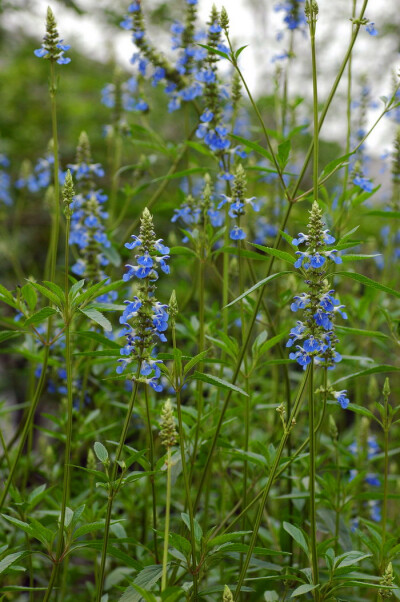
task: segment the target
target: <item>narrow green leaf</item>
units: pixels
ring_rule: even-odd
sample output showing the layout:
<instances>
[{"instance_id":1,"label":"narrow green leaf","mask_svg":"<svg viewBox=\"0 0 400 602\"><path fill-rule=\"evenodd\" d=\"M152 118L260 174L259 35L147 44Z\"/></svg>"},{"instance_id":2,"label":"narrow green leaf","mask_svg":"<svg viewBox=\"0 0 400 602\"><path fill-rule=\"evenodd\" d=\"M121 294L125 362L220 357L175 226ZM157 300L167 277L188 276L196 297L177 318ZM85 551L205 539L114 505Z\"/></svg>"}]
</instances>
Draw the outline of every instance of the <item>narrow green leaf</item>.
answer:
<instances>
[{"instance_id":1,"label":"narrow green leaf","mask_svg":"<svg viewBox=\"0 0 400 602\"><path fill-rule=\"evenodd\" d=\"M196 371L191 378L196 380L200 380L209 384L214 385L220 388L225 389L229 389L239 393L244 396L248 397L248 394L240 388L218 377L210 375L203 374Z\"/></svg>"},{"instance_id":2,"label":"narrow green leaf","mask_svg":"<svg viewBox=\"0 0 400 602\"><path fill-rule=\"evenodd\" d=\"M35 309L37 302L37 294L35 288L28 282L27 284L22 287L21 292L22 296L27 304L28 307L31 312Z\"/></svg>"},{"instance_id":3,"label":"narrow green leaf","mask_svg":"<svg viewBox=\"0 0 400 602\"><path fill-rule=\"evenodd\" d=\"M184 373L185 375L197 364L205 359L208 353L208 350L206 350L202 352L193 357L185 366L184 369Z\"/></svg>"},{"instance_id":4,"label":"narrow green leaf","mask_svg":"<svg viewBox=\"0 0 400 602\"><path fill-rule=\"evenodd\" d=\"M349 278L354 280L364 285L373 289L382 291L392 295L400 299L400 292L393 289L385 285L379 283L363 275L357 273L349 272L336 272L336 275Z\"/></svg>"},{"instance_id":5,"label":"narrow green leaf","mask_svg":"<svg viewBox=\"0 0 400 602\"><path fill-rule=\"evenodd\" d=\"M10 566L20 558L24 555L26 555L26 551L21 551L23 552L18 552L11 554L10 554L3 558L0 562L0 574L2 573Z\"/></svg>"},{"instance_id":6,"label":"narrow green leaf","mask_svg":"<svg viewBox=\"0 0 400 602\"><path fill-rule=\"evenodd\" d=\"M49 281L44 281L44 284L51 290L59 297L60 301L64 302L65 300L65 295L63 290L57 285L56 284Z\"/></svg>"},{"instance_id":7,"label":"narrow green leaf","mask_svg":"<svg viewBox=\"0 0 400 602\"><path fill-rule=\"evenodd\" d=\"M249 243L265 253L273 256L283 260L293 265L297 259L288 253L275 248L265 247L265 246L254 243Z\"/></svg>"},{"instance_id":8,"label":"narrow green leaf","mask_svg":"<svg viewBox=\"0 0 400 602\"><path fill-rule=\"evenodd\" d=\"M285 521L283 523L283 527L285 530L296 542L305 553L308 557L309 552L309 548L306 540L304 536L302 531L297 527Z\"/></svg>"},{"instance_id":9,"label":"narrow green leaf","mask_svg":"<svg viewBox=\"0 0 400 602\"><path fill-rule=\"evenodd\" d=\"M379 254L345 254L341 255L341 256L343 263L354 261L355 261L377 257L382 255L378 253Z\"/></svg>"},{"instance_id":10,"label":"narrow green leaf","mask_svg":"<svg viewBox=\"0 0 400 602\"><path fill-rule=\"evenodd\" d=\"M203 532L201 527L197 520L195 519L193 520L194 536L197 543L200 543L203 536ZM187 528L189 532L191 532L190 523L190 518L188 514L182 512L181 515L183 521Z\"/></svg>"},{"instance_id":11,"label":"narrow green leaf","mask_svg":"<svg viewBox=\"0 0 400 602\"><path fill-rule=\"evenodd\" d=\"M4 331L0 332L0 343L9 339L14 338L19 336L24 333L21 331Z\"/></svg>"},{"instance_id":12,"label":"narrow green leaf","mask_svg":"<svg viewBox=\"0 0 400 602\"><path fill-rule=\"evenodd\" d=\"M196 257L196 253L191 249L187 247L181 246L175 246L171 248L170 249L170 254L173 255L190 255Z\"/></svg>"},{"instance_id":13,"label":"narrow green leaf","mask_svg":"<svg viewBox=\"0 0 400 602\"><path fill-rule=\"evenodd\" d=\"M226 307L230 307L256 290L260 287L265 285L268 282L287 274L291 274L294 272L288 271L284 271L269 276L266 278L260 281L254 285L249 289L243 293L238 297L227 305Z\"/></svg>"},{"instance_id":14,"label":"narrow green leaf","mask_svg":"<svg viewBox=\"0 0 400 602\"><path fill-rule=\"evenodd\" d=\"M346 380L358 377L377 373L394 372L400 371L400 367L389 365L378 365L355 373L353 373L340 378L331 384L335 385Z\"/></svg>"},{"instance_id":15,"label":"narrow green leaf","mask_svg":"<svg viewBox=\"0 0 400 602\"><path fill-rule=\"evenodd\" d=\"M288 161L291 148L291 143L290 139L283 141L282 143L278 145L278 152L277 156L278 162L281 168L284 169Z\"/></svg>"},{"instance_id":16,"label":"narrow green leaf","mask_svg":"<svg viewBox=\"0 0 400 602\"><path fill-rule=\"evenodd\" d=\"M213 53L211 54L216 54L220 56L229 60L230 62L230 56L226 53L219 50L209 45L203 44L198 44L198 46L200 46L207 50L207 51Z\"/></svg>"},{"instance_id":17,"label":"narrow green leaf","mask_svg":"<svg viewBox=\"0 0 400 602\"><path fill-rule=\"evenodd\" d=\"M356 335L366 336L371 337L389 339L388 335L378 331L374 331L347 327L339 325L335 325L335 330L339 333L343 334Z\"/></svg>"},{"instance_id":18,"label":"narrow green leaf","mask_svg":"<svg viewBox=\"0 0 400 602\"><path fill-rule=\"evenodd\" d=\"M95 322L101 326L106 331L112 331L112 326L108 319L101 313L95 309L83 309L78 310L85 315L91 320Z\"/></svg>"},{"instance_id":19,"label":"narrow green leaf","mask_svg":"<svg viewBox=\"0 0 400 602\"><path fill-rule=\"evenodd\" d=\"M46 320L49 316L53 315L58 312L53 308L49 307L45 307L40 310L31 316L25 321L24 326L27 326L33 324L37 324Z\"/></svg>"},{"instance_id":20,"label":"narrow green leaf","mask_svg":"<svg viewBox=\"0 0 400 602\"><path fill-rule=\"evenodd\" d=\"M266 158L273 163L273 159L270 153L263 147L257 143L242 137L230 133L230 137L256 152L262 156Z\"/></svg>"},{"instance_id":21,"label":"narrow green leaf","mask_svg":"<svg viewBox=\"0 0 400 602\"><path fill-rule=\"evenodd\" d=\"M373 211L369 211L363 215L370 216L375 216L379 217L396 219L400 219L400 211L393 211L375 210L371 210Z\"/></svg>"},{"instance_id":22,"label":"narrow green leaf","mask_svg":"<svg viewBox=\"0 0 400 602\"><path fill-rule=\"evenodd\" d=\"M324 179L335 171L344 166L348 164L347 159L353 154L353 152L344 155L328 163L323 169L319 177L320 180Z\"/></svg>"},{"instance_id":23,"label":"narrow green leaf","mask_svg":"<svg viewBox=\"0 0 400 602\"><path fill-rule=\"evenodd\" d=\"M319 584L314 585L308 584L303 584L295 589L292 594L291 596L292 598L301 596L319 587Z\"/></svg>"},{"instance_id":24,"label":"narrow green leaf","mask_svg":"<svg viewBox=\"0 0 400 602\"><path fill-rule=\"evenodd\" d=\"M244 49L248 47L248 45L245 45L241 47L235 52L235 57L237 60L240 55L244 50Z\"/></svg>"},{"instance_id":25,"label":"narrow green leaf","mask_svg":"<svg viewBox=\"0 0 400 602\"><path fill-rule=\"evenodd\" d=\"M104 528L105 521L104 522L104 519L90 523L85 524L80 527L75 531L73 535L74 539L77 539L82 536L96 531Z\"/></svg>"},{"instance_id":26,"label":"narrow green leaf","mask_svg":"<svg viewBox=\"0 0 400 602\"><path fill-rule=\"evenodd\" d=\"M69 297L71 300L75 298L75 297L78 293L85 283L85 280L83 279L79 281L78 281L72 285L69 291Z\"/></svg>"},{"instance_id":27,"label":"narrow green leaf","mask_svg":"<svg viewBox=\"0 0 400 602\"><path fill-rule=\"evenodd\" d=\"M35 282L31 282L32 286L34 286L40 293L46 297L51 301L58 307L61 307L61 302L59 298L54 292L43 286Z\"/></svg>"}]
</instances>

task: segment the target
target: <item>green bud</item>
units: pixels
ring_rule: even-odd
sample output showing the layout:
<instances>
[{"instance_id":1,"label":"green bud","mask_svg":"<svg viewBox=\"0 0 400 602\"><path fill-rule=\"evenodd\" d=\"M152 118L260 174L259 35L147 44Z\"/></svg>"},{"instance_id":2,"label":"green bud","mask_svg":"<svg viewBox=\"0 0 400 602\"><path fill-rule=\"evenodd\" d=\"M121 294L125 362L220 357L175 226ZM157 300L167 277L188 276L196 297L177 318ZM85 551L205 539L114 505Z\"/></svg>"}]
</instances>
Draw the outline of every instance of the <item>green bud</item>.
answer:
<instances>
[{"instance_id":1,"label":"green bud","mask_svg":"<svg viewBox=\"0 0 400 602\"><path fill-rule=\"evenodd\" d=\"M388 377L387 376L384 383L383 392L384 397L386 400L389 396L391 391L390 390L390 382Z\"/></svg>"},{"instance_id":2,"label":"green bud","mask_svg":"<svg viewBox=\"0 0 400 602\"><path fill-rule=\"evenodd\" d=\"M230 589L227 585L225 585L223 595L223 602L233 602L234 599L232 593Z\"/></svg>"},{"instance_id":3,"label":"green bud","mask_svg":"<svg viewBox=\"0 0 400 602\"><path fill-rule=\"evenodd\" d=\"M87 458L87 468L91 470L95 470L96 468L96 458L92 448L89 448Z\"/></svg>"},{"instance_id":4,"label":"green bud","mask_svg":"<svg viewBox=\"0 0 400 602\"><path fill-rule=\"evenodd\" d=\"M225 8L226 7L222 7L220 15L220 24L223 30L227 33L228 33L229 27L229 19L228 14Z\"/></svg>"},{"instance_id":5,"label":"green bud","mask_svg":"<svg viewBox=\"0 0 400 602\"><path fill-rule=\"evenodd\" d=\"M337 441L338 437L338 431L337 426L334 419L332 415L329 415L329 433L333 441Z\"/></svg>"},{"instance_id":6,"label":"green bud","mask_svg":"<svg viewBox=\"0 0 400 602\"><path fill-rule=\"evenodd\" d=\"M171 326L174 327L176 322L176 318L179 312L178 304L177 302L175 290L173 290L169 301L169 314L170 318Z\"/></svg>"},{"instance_id":7,"label":"green bud","mask_svg":"<svg viewBox=\"0 0 400 602\"><path fill-rule=\"evenodd\" d=\"M392 563L390 562L387 566L384 574L380 582L381 585L388 587L392 587L394 584L394 577ZM379 593L382 598L388 598L392 596L392 591L387 589L379 589Z\"/></svg>"},{"instance_id":8,"label":"green bud","mask_svg":"<svg viewBox=\"0 0 400 602\"><path fill-rule=\"evenodd\" d=\"M65 179L65 183L62 192L62 197L64 205L64 213L67 219L71 219L70 218L72 214L72 211L70 206L73 200L73 197L75 193L74 189L73 180L70 170L68 169Z\"/></svg>"},{"instance_id":9,"label":"green bud","mask_svg":"<svg viewBox=\"0 0 400 602\"><path fill-rule=\"evenodd\" d=\"M177 441L178 436L176 430L171 401L168 399L165 403L163 407L161 418L160 429L160 436L162 444L167 448L174 446Z\"/></svg>"}]
</instances>

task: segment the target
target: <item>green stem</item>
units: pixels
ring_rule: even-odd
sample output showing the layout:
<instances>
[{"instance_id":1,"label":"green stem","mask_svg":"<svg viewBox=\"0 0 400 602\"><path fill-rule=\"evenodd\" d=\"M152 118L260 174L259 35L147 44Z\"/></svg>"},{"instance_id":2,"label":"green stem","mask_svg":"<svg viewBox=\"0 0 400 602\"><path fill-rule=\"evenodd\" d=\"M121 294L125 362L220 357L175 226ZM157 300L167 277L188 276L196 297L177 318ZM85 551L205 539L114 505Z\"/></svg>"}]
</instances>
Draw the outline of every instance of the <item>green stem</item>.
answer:
<instances>
[{"instance_id":1,"label":"green stem","mask_svg":"<svg viewBox=\"0 0 400 602\"><path fill-rule=\"evenodd\" d=\"M110 223L114 225L115 207L118 190L119 184L119 170L121 162L122 146L122 139L120 134L116 132L115 140L113 160L112 173L112 181L111 186L109 203Z\"/></svg>"},{"instance_id":2,"label":"green stem","mask_svg":"<svg viewBox=\"0 0 400 602\"><path fill-rule=\"evenodd\" d=\"M198 353L203 353L205 346L205 267L204 246L204 230L202 234L203 239L200 250L199 271L199 332ZM201 424L203 412L203 381L197 381L197 396L198 400L197 405L197 417L193 450L191 462L190 478L190 482L192 482L194 467L196 459L200 434ZM203 373L204 367L204 362L199 362L199 371Z\"/></svg>"},{"instance_id":3,"label":"green stem","mask_svg":"<svg viewBox=\"0 0 400 602\"><path fill-rule=\"evenodd\" d=\"M234 57L233 49L228 34L227 39L231 53L232 63L240 78L246 91L253 109L260 123L272 160L280 181L282 188L287 200L291 203L291 198L283 177L283 173L279 164L268 133L264 123L263 119L259 110L248 87L247 83L238 65L237 61Z\"/></svg>"},{"instance_id":4,"label":"green stem","mask_svg":"<svg viewBox=\"0 0 400 602\"><path fill-rule=\"evenodd\" d=\"M56 555L50 580L43 602L47 602L50 598L63 556L65 516L70 494L70 464L72 433L73 403L73 399L72 358L70 328L72 316L70 315L69 296L69 246L70 218L67 214L66 222L65 235L65 306L64 313L66 354L67 390L67 413L66 440L64 460L63 490L58 538L56 551Z\"/></svg>"},{"instance_id":5,"label":"green stem","mask_svg":"<svg viewBox=\"0 0 400 602\"><path fill-rule=\"evenodd\" d=\"M234 596L235 601L239 599L242 585L251 559L258 535L258 533L263 515L266 502L277 472L282 454L286 444L292 427L295 421L300 408L302 397L310 371L309 367L305 374L297 396L294 402L292 412L288 419L285 429L277 450L275 456L268 478L267 482L262 493L260 502L248 550L241 570L239 576L237 585Z\"/></svg>"},{"instance_id":6,"label":"green stem","mask_svg":"<svg viewBox=\"0 0 400 602\"><path fill-rule=\"evenodd\" d=\"M149 393L147 383L145 386L145 395L146 415L149 443L150 469L152 473L150 477L150 481L152 493L152 516L153 530L154 550L156 563L159 563L157 540L157 502L155 481L154 472L155 467L154 454L154 443L151 422Z\"/></svg>"},{"instance_id":7,"label":"green stem","mask_svg":"<svg viewBox=\"0 0 400 602\"><path fill-rule=\"evenodd\" d=\"M138 379L140 372L141 361L139 360L137 372L129 404L117 450L110 478L108 501L104 528L104 532L102 552L97 591L95 598L96 602L100 602L101 600L105 576L105 567L110 527L113 502L118 490L114 482L116 480L118 468L118 463L121 457L128 431L134 405L138 390Z\"/></svg>"},{"instance_id":8,"label":"green stem","mask_svg":"<svg viewBox=\"0 0 400 602\"><path fill-rule=\"evenodd\" d=\"M197 575L196 566L197 562L196 555L196 545L194 535L194 514L191 496L189 475L186 461L185 448L185 441L182 416L181 397L181 384L179 381L180 375L177 373L175 365L175 389L176 393L179 435L179 441L181 457L183 478L185 488L186 502L189 514L190 534L192 561L193 590L194 600L197 600L198 590ZM173 348L176 349L176 335L175 326L173 325L172 330Z\"/></svg>"},{"instance_id":9,"label":"green stem","mask_svg":"<svg viewBox=\"0 0 400 602\"><path fill-rule=\"evenodd\" d=\"M316 436L314 424L315 418L314 389L314 361L312 357L309 372L309 430L310 446L309 469L309 477L310 523L310 541L313 584L319 584L316 531L316 505L315 492L316 470ZM316 599L318 599L318 593L314 593Z\"/></svg>"},{"instance_id":10,"label":"green stem","mask_svg":"<svg viewBox=\"0 0 400 602\"><path fill-rule=\"evenodd\" d=\"M217 441L223 422L225 414L230 402L232 394L232 390L230 389L225 399L223 406L221 410L206 461L202 473L199 485L197 489L197 495L195 503L196 508L198 504L202 493L202 490L212 463L214 453ZM259 295L252 313L244 342L240 350L238 359L233 373L231 383L235 384L240 371L241 365L247 348L249 343L258 312L262 303L266 287L265 283L260 289ZM286 213L282 222L280 230L284 231L293 206L292 204L288 204ZM275 257L271 256L268 266L267 277L271 275ZM275 241L274 248L277 249L282 238L279 231Z\"/></svg>"},{"instance_id":11,"label":"green stem","mask_svg":"<svg viewBox=\"0 0 400 602\"><path fill-rule=\"evenodd\" d=\"M56 102L57 86L55 68L55 62L52 58L50 61L50 86L51 108L52 129L54 162L54 206L52 226L51 245L50 268L50 279L53 283L55 280L59 233L60 219L60 199L59 176L59 154L58 139L57 116L57 106Z\"/></svg>"},{"instance_id":12,"label":"green stem","mask_svg":"<svg viewBox=\"0 0 400 602\"><path fill-rule=\"evenodd\" d=\"M170 514L171 490L171 448L172 447L168 446L167 453L167 486L166 501L165 522L164 539L163 562L162 576L161 587L161 591L164 591L166 589L167 581L167 572L168 550L169 536Z\"/></svg>"},{"instance_id":13,"label":"green stem","mask_svg":"<svg viewBox=\"0 0 400 602\"><path fill-rule=\"evenodd\" d=\"M318 134L321 129L342 77L348 62L351 56L354 45L357 38L368 2L368 0L364 0L357 22L354 29L353 35L348 48L328 97L323 108L319 119L318 128ZM308 149L301 171L294 186L291 197L295 198L297 192L301 184L305 174L314 149L314 139Z\"/></svg>"}]
</instances>

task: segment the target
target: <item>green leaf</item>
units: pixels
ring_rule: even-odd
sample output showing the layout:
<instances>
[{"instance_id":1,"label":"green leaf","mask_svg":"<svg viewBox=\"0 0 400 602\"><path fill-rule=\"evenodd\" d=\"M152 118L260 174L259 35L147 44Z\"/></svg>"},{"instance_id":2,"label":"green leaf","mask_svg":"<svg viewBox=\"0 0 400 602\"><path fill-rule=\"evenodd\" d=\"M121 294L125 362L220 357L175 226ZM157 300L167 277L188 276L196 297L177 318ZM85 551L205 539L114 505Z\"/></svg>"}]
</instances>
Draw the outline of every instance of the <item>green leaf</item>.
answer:
<instances>
[{"instance_id":1,"label":"green leaf","mask_svg":"<svg viewBox=\"0 0 400 602\"><path fill-rule=\"evenodd\" d=\"M44 281L44 284L51 290L59 297L60 301L64 302L65 300L65 295L63 290L57 285L56 284L49 281Z\"/></svg>"},{"instance_id":2,"label":"green leaf","mask_svg":"<svg viewBox=\"0 0 400 602\"><path fill-rule=\"evenodd\" d=\"M36 291L34 288L30 283L28 283L22 287L21 292L22 296L24 299L28 307L31 312L35 309L37 302L37 296Z\"/></svg>"},{"instance_id":3,"label":"green leaf","mask_svg":"<svg viewBox=\"0 0 400 602\"><path fill-rule=\"evenodd\" d=\"M305 538L302 531L297 527L285 521L283 523L283 527L285 530L296 542L305 553L308 557L309 551L309 547Z\"/></svg>"},{"instance_id":4,"label":"green leaf","mask_svg":"<svg viewBox=\"0 0 400 602\"><path fill-rule=\"evenodd\" d=\"M273 256L283 260L293 265L297 259L288 253L280 250L278 249L267 247L257 244L253 243L249 243L265 253Z\"/></svg>"},{"instance_id":5,"label":"green leaf","mask_svg":"<svg viewBox=\"0 0 400 602\"><path fill-rule=\"evenodd\" d=\"M324 179L334 172L348 164L347 159L353 154L353 152L344 155L330 162L324 167L322 172L319 177L319 181L320 180Z\"/></svg>"},{"instance_id":6,"label":"green leaf","mask_svg":"<svg viewBox=\"0 0 400 602\"><path fill-rule=\"evenodd\" d=\"M191 554L191 546L190 542L184 537L178 534L173 533L169 532L169 540L170 544L187 557Z\"/></svg>"},{"instance_id":7,"label":"green leaf","mask_svg":"<svg viewBox=\"0 0 400 602\"><path fill-rule=\"evenodd\" d=\"M104 528L105 521L103 520L96 521L91 523L88 523L83 525L77 529L76 530L73 535L74 539L76 539L84 535L95 532L96 531Z\"/></svg>"},{"instance_id":8,"label":"green leaf","mask_svg":"<svg viewBox=\"0 0 400 602\"><path fill-rule=\"evenodd\" d=\"M376 419L375 415L371 411L364 407L351 403L345 408L357 414L365 416L371 419L371 420L375 420Z\"/></svg>"},{"instance_id":9,"label":"green leaf","mask_svg":"<svg viewBox=\"0 0 400 602\"><path fill-rule=\"evenodd\" d=\"M92 299L100 294L99 292L103 287L106 288L110 285L112 287L108 290L112 290L114 286L118 286L119 282L104 286L109 279L104 279L104 280L93 285L76 297L73 304L75 306L80 306L83 302L88 301Z\"/></svg>"},{"instance_id":10,"label":"green leaf","mask_svg":"<svg viewBox=\"0 0 400 602\"><path fill-rule=\"evenodd\" d=\"M193 141L186 141L186 146L193 149L202 154L214 159L215 155L204 145L200 143Z\"/></svg>"},{"instance_id":11,"label":"green leaf","mask_svg":"<svg viewBox=\"0 0 400 602\"><path fill-rule=\"evenodd\" d=\"M373 289L385 292L394 296L400 299L400 292L393 289L385 285L379 283L363 275L357 273L349 272L336 272L335 275L349 278L354 280L364 285Z\"/></svg>"},{"instance_id":12,"label":"green leaf","mask_svg":"<svg viewBox=\"0 0 400 602\"><path fill-rule=\"evenodd\" d=\"M268 282L287 274L291 274L294 272L288 271L284 271L269 276L266 278L260 281L254 285L249 289L243 293L238 297L227 305L226 307L229 307L233 305L250 294L254 291L260 287L265 285Z\"/></svg>"},{"instance_id":13,"label":"green leaf","mask_svg":"<svg viewBox=\"0 0 400 602\"><path fill-rule=\"evenodd\" d=\"M234 53L235 59L239 59L238 58L240 55L244 50L244 49L248 47L248 45L245 45L241 47Z\"/></svg>"},{"instance_id":14,"label":"green leaf","mask_svg":"<svg viewBox=\"0 0 400 602\"><path fill-rule=\"evenodd\" d=\"M103 444L99 442L95 442L94 445L94 451L97 457L100 461L100 462L105 463L108 459L108 452L104 445Z\"/></svg>"},{"instance_id":15,"label":"green leaf","mask_svg":"<svg viewBox=\"0 0 400 602\"><path fill-rule=\"evenodd\" d=\"M248 394L240 388L233 384L218 377L210 375L203 374L196 371L191 378L205 382L209 384L217 386L218 388L227 389L237 392L244 396L248 397Z\"/></svg>"},{"instance_id":16,"label":"green leaf","mask_svg":"<svg viewBox=\"0 0 400 602\"><path fill-rule=\"evenodd\" d=\"M378 331L373 331L354 328L347 327L339 325L335 325L335 330L339 333L343 334L356 335L366 336L371 337L389 339L388 335Z\"/></svg>"},{"instance_id":17,"label":"green leaf","mask_svg":"<svg viewBox=\"0 0 400 602\"><path fill-rule=\"evenodd\" d=\"M288 161L291 148L291 143L290 139L283 141L282 143L278 145L278 150L277 159L279 164L282 169L284 169Z\"/></svg>"},{"instance_id":18,"label":"green leaf","mask_svg":"<svg viewBox=\"0 0 400 602\"><path fill-rule=\"evenodd\" d=\"M335 558L335 568L341 568L355 565L357 563L366 558L371 557L371 554L367 554L358 551L352 550L341 555Z\"/></svg>"},{"instance_id":19,"label":"green leaf","mask_svg":"<svg viewBox=\"0 0 400 602\"><path fill-rule=\"evenodd\" d=\"M300 596L309 592L319 587L319 584L314 585L308 584L303 584L295 589L292 594L291 596L292 598Z\"/></svg>"},{"instance_id":20,"label":"green leaf","mask_svg":"<svg viewBox=\"0 0 400 602\"><path fill-rule=\"evenodd\" d=\"M14 338L19 336L24 333L21 331L4 331L0 332L0 343L9 339Z\"/></svg>"},{"instance_id":21,"label":"green leaf","mask_svg":"<svg viewBox=\"0 0 400 602\"><path fill-rule=\"evenodd\" d=\"M100 312L95 309L87 308L89 309L83 309L78 310L85 315L91 320L102 326L104 330L109 332L112 331L112 326L108 319Z\"/></svg>"},{"instance_id":22,"label":"green leaf","mask_svg":"<svg viewBox=\"0 0 400 602\"><path fill-rule=\"evenodd\" d=\"M43 286L35 282L31 282L32 286L34 286L40 293L46 297L51 301L58 307L61 307L61 302L59 298L54 292Z\"/></svg>"},{"instance_id":23,"label":"green leaf","mask_svg":"<svg viewBox=\"0 0 400 602\"><path fill-rule=\"evenodd\" d=\"M187 247L181 246L177 246L170 248L170 254L173 255L190 255L196 257L196 253L191 249Z\"/></svg>"},{"instance_id":24,"label":"green leaf","mask_svg":"<svg viewBox=\"0 0 400 602\"><path fill-rule=\"evenodd\" d=\"M365 259L374 258L382 255L378 253L379 254L347 254L341 255L342 260L344 263L352 261L356 261Z\"/></svg>"},{"instance_id":25,"label":"green leaf","mask_svg":"<svg viewBox=\"0 0 400 602\"><path fill-rule=\"evenodd\" d=\"M49 316L53 315L58 312L53 308L49 307L45 307L40 310L31 316L25 321L24 326L27 326L33 324L37 324L46 320Z\"/></svg>"},{"instance_id":26,"label":"green leaf","mask_svg":"<svg viewBox=\"0 0 400 602\"><path fill-rule=\"evenodd\" d=\"M237 532L228 533L221 535L217 536L213 538L207 542L207 548L211 548L227 543L231 543L235 539L240 539L244 536L253 532L249 531L239 531Z\"/></svg>"},{"instance_id":27,"label":"green leaf","mask_svg":"<svg viewBox=\"0 0 400 602\"><path fill-rule=\"evenodd\" d=\"M209 45L203 44L197 44L213 54L216 54L220 56L229 60L230 62L230 56L226 53L219 50Z\"/></svg>"},{"instance_id":28,"label":"green leaf","mask_svg":"<svg viewBox=\"0 0 400 602\"><path fill-rule=\"evenodd\" d=\"M72 285L69 291L69 297L71 300L75 298L75 297L78 293L85 283L85 280L83 279L79 281L78 281Z\"/></svg>"},{"instance_id":29,"label":"green leaf","mask_svg":"<svg viewBox=\"0 0 400 602\"><path fill-rule=\"evenodd\" d=\"M194 518L193 520L194 536L197 543L200 543L203 536L203 532L201 527L197 520ZM181 517L189 532L191 532L190 523L190 518L188 514L186 513L181 513Z\"/></svg>"},{"instance_id":30,"label":"green leaf","mask_svg":"<svg viewBox=\"0 0 400 602\"><path fill-rule=\"evenodd\" d=\"M392 372L396 372L400 371L400 367L389 365L379 365L354 373L344 376L333 382L332 385L335 385L346 380L362 376L379 373Z\"/></svg>"},{"instance_id":31,"label":"green leaf","mask_svg":"<svg viewBox=\"0 0 400 602\"><path fill-rule=\"evenodd\" d=\"M0 574L2 573L17 560L23 556L23 555L27 555L25 551L20 552L22 551L11 554L10 554L3 558L0 562Z\"/></svg>"},{"instance_id":32,"label":"green leaf","mask_svg":"<svg viewBox=\"0 0 400 602\"><path fill-rule=\"evenodd\" d=\"M106 348L112 348L120 350L121 346L117 343L109 339L103 335L99 333L92 331L78 331L73 334L77 337L81 337L89 339L97 342L101 344L106 346Z\"/></svg>"},{"instance_id":33,"label":"green leaf","mask_svg":"<svg viewBox=\"0 0 400 602\"><path fill-rule=\"evenodd\" d=\"M208 353L208 350L206 350L202 352L193 357L184 367L184 374L186 375L192 368L205 359Z\"/></svg>"},{"instance_id":34,"label":"green leaf","mask_svg":"<svg viewBox=\"0 0 400 602\"><path fill-rule=\"evenodd\" d=\"M162 574L162 565L150 565L141 570L135 579L134 584L140 588L146 588L146 590L150 589L161 578ZM136 590L130 585L119 600L119 602L139 602L142 597L137 590Z\"/></svg>"},{"instance_id":35,"label":"green leaf","mask_svg":"<svg viewBox=\"0 0 400 602\"><path fill-rule=\"evenodd\" d=\"M157 602L158 600L155 595L142 588L138 585L134 583L133 582L132 587L139 593L140 593L143 598L146 602Z\"/></svg>"},{"instance_id":36,"label":"green leaf","mask_svg":"<svg viewBox=\"0 0 400 602\"><path fill-rule=\"evenodd\" d=\"M363 215L370 216L376 216L386 218L400 219L400 211L393 211L375 210L371 210L373 211L369 211Z\"/></svg>"},{"instance_id":37,"label":"green leaf","mask_svg":"<svg viewBox=\"0 0 400 602\"><path fill-rule=\"evenodd\" d=\"M274 163L271 154L263 147L257 143L242 137L230 133L230 137L256 152L266 158L271 162Z\"/></svg>"}]
</instances>

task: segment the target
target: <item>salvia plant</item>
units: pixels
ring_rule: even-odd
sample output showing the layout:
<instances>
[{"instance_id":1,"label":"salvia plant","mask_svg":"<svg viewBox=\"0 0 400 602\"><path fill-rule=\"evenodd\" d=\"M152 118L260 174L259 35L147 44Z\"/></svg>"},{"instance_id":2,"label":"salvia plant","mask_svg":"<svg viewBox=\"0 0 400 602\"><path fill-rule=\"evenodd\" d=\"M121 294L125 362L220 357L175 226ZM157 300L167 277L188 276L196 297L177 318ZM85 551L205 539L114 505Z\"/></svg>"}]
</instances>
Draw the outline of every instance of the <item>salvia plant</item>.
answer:
<instances>
[{"instance_id":1,"label":"salvia plant","mask_svg":"<svg viewBox=\"0 0 400 602\"><path fill-rule=\"evenodd\" d=\"M400 233L400 76L377 59L377 43L386 52L397 23L386 21L383 8L370 21L368 0L345 0L328 29L336 43L334 77L328 78L324 27L334 8L312 0L293 0L225 7L216 3L205 20L202 0L179 0L158 4L135 0L83 8L79 2L65 2L58 22L49 7L40 49L12 12L21 8L5 3L0 21L2 55L0 137L1 368L0 429L0 600L22 602L179 602L312 600L322 602L400 599L399 455ZM86 12L84 26L89 35L99 16L113 36L133 45L123 63L118 52L103 63L91 56L69 24ZM252 85L245 64L254 43L252 32L231 18L242 11L269 25L257 50L265 75ZM328 118L335 124L335 137L321 129ZM72 49L59 32L76 41ZM102 39L101 52L113 49Z\"/></svg>"}]
</instances>

